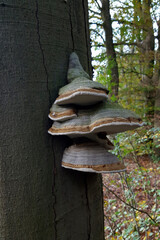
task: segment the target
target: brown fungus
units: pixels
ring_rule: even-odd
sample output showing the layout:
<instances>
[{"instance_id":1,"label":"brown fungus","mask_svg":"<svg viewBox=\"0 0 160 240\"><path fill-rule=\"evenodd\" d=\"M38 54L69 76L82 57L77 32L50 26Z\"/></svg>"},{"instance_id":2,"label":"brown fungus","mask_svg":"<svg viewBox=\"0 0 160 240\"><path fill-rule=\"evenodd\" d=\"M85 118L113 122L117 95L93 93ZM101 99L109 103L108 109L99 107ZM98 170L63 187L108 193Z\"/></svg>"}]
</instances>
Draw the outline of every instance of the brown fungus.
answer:
<instances>
[{"instance_id":1,"label":"brown fungus","mask_svg":"<svg viewBox=\"0 0 160 240\"><path fill-rule=\"evenodd\" d=\"M123 163L121 161L120 162L116 156L110 153L104 148L103 147L92 142L87 143L77 144L70 146L71 147L65 149L62 160L62 167L75 170L86 172L107 173L113 173L125 171L126 169Z\"/></svg>"}]
</instances>

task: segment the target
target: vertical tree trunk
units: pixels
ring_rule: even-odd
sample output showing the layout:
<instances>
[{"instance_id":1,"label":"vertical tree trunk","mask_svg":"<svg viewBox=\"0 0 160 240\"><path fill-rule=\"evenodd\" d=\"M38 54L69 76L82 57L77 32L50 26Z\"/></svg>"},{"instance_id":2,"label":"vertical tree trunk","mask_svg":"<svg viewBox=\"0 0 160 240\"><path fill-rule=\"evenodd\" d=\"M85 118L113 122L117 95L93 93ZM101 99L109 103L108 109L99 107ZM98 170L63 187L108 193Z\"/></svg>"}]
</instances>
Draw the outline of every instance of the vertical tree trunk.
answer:
<instances>
[{"instance_id":1,"label":"vertical tree trunk","mask_svg":"<svg viewBox=\"0 0 160 240\"><path fill-rule=\"evenodd\" d=\"M155 120L154 118L155 125L156 127L160 127L160 19L158 22L157 20L158 30L158 48L156 53L156 57L155 72L155 80L157 87L155 102Z\"/></svg>"},{"instance_id":2,"label":"vertical tree trunk","mask_svg":"<svg viewBox=\"0 0 160 240\"><path fill-rule=\"evenodd\" d=\"M155 102L155 120L154 118L155 127L160 127L160 72L159 75L159 82L157 88Z\"/></svg>"},{"instance_id":3,"label":"vertical tree trunk","mask_svg":"<svg viewBox=\"0 0 160 240\"><path fill-rule=\"evenodd\" d=\"M160 128L160 19L158 22L157 20L158 30L158 48L156 54L157 55L156 58L155 72L157 87L155 101L154 118L154 127L159 128ZM157 155L160 157L160 148L156 148L155 150ZM159 141L158 140L160 139L155 139L155 145L159 145Z\"/></svg>"},{"instance_id":4,"label":"vertical tree trunk","mask_svg":"<svg viewBox=\"0 0 160 240\"><path fill-rule=\"evenodd\" d=\"M69 55L74 49L78 54L85 70L91 73L88 26L87 0L81 0L54 1L46 0L29 1L25 0L7 0L0 4L0 25L1 29L0 48L0 130L1 134L0 141L0 240L7 240L100 240L104 240L103 227L102 184L100 175L83 173L67 170L61 168L61 160L64 148L68 145L68 137L52 137L47 134L47 130L51 124L47 117L51 104L57 95L58 89L66 83L66 78Z\"/></svg>"},{"instance_id":5,"label":"vertical tree trunk","mask_svg":"<svg viewBox=\"0 0 160 240\"><path fill-rule=\"evenodd\" d=\"M146 108L145 106L146 117L153 120L154 116L155 94L156 96L156 84L154 74L155 46L154 37L153 24L151 14L151 1L149 0L145 0L142 2L141 0L139 4L138 3L139 13L139 20L141 25L142 37L142 41L141 41L139 50L140 54L140 64L142 67L142 86L144 90L144 96L146 100Z\"/></svg>"},{"instance_id":6,"label":"vertical tree trunk","mask_svg":"<svg viewBox=\"0 0 160 240\"><path fill-rule=\"evenodd\" d=\"M101 12L103 21L103 25L105 33L105 39L107 55L109 66L111 70L111 84L112 92L115 96L119 96L118 95L119 79L118 66L116 59L116 53L114 48L113 39L112 28L112 24L110 12L110 4L109 0L101 0L102 6Z\"/></svg>"},{"instance_id":7,"label":"vertical tree trunk","mask_svg":"<svg viewBox=\"0 0 160 240\"><path fill-rule=\"evenodd\" d=\"M154 127L156 128L160 128L160 69L159 72L159 82L157 88L156 96L155 101L155 105L154 120ZM160 146L158 149L156 146L155 150L156 154L160 157ZM157 147L159 145L159 141L158 140L160 139L155 139L155 142L154 142Z\"/></svg>"}]
</instances>

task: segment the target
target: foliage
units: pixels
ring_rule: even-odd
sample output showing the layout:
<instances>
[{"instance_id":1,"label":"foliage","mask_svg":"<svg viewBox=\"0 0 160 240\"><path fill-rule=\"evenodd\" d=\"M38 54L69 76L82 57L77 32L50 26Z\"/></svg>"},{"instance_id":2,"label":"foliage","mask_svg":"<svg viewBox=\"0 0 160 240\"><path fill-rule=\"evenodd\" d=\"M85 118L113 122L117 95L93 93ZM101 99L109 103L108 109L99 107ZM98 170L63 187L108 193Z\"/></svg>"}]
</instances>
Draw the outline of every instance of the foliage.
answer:
<instances>
[{"instance_id":1,"label":"foliage","mask_svg":"<svg viewBox=\"0 0 160 240\"><path fill-rule=\"evenodd\" d=\"M147 125L147 126L141 128L136 130L137 131L130 131L118 134L115 139L114 141L115 149L113 150L114 154L118 155L118 157L131 157L131 159L136 159L138 155L139 156L148 155L152 160L156 161L160 160L160 156L156 156L156 149L160 148L160 128L155 128Z\"/></svg>"},{"instance_id":2,"label":"foliage","mask_svg":"<svg viewBox=\"0 0 160 240\"><path fill-rule=\"evenodd\" d=\"M160 168L155 164L149 163L153 165L149 167L143 167L140 163L134 164L130 161L127 160L128 166L128 173L108 175L103 175L104 183L104 201L105 223L105 227L106 239L124 239L133 240L140 239L159 240L160 238L160 192L159 188L160 184L160 179L157 177L160 173Z\"/></svg>"},{"instance_id":3,"label":"foliage","mask_svg":"<svg viewBox=\"0 0 160 240\"><path fill-rule=\"evenodd\" d=\"M127 164L127 173L108 175L103 174L104 184L104 204L105 218L106 226L105 224L106 239L124 239L128 240L135 239L146 239L153 240L151 239L160 240L160 181L160 169L159 164L160 158L154 154L154 148L160 147L160 128L152 128L148 126L140 129L119 134L113 139L115 149L111 151L118 156L122 161L125 157ZM157 162L153 163L153 158ZM152 159L152 162L149 157L149 155Z\"/></svg>"},{"instance_id":4,"label":"foliage","mask_svg":"<svg viewBox=\"0 0 160 240\"><path fill-rule=\"evenodd\" d=\"M115 84L112 80L111 75L111 69L113 65L114 67L114 63L115 62L111 61L107 63L106 62L107 68L105 68L105 74L104 71L104 66L100 66L99 69L98 82L99 82L105 86L106 86L106 87L109 91L110 95L110 99L113 101L116 101L117 99L112 92L113 86L115 86Z\"/></svg>"},{"instance_id":5,"label":"foliage","mask_svg":"<svg viewBox=\"0 0 160 240\"><path fill-rule=\"evenodd\" d=\"M104 180L104 202L105 220L106 224L105 229L106 235L106 239L124 239L128 240L135 239L146 239L153 240L151 239L160 240L160 172L159 164L160 158L154 153L154 149L160 147L160 128L152 128L147 126L137 130L138 131L131 131L119 134L113 139L115 149L111 151L118 156L123 162L123 158L127 159L127 173L115 174L111 176L104 174L103 178ZM152 159L151 161L149 155Z\"/></svg>"},{"instance_id":6,"label":"foliage","mask_svg":"<svg viewBox=\"0 0 160 240\"><path fill-rule=\"evenodd\" d=\"M118 63L119 75L119 97L121 104L130 105L131 108L137 108L141 114L141 116L152 116L153 118L154 110L155 96L158 83L157 72L159 68L160 50L159 41L158 37L160 36L158 32L160 28L159 19L160 2L158 0L148 1L147 0L141 1L134 0L130 1L126 0L118 1L120 0L110 0L110 11L112 19L113 38L116 54L116 59ZM106 76L106 81L105 85L107 85L109 89L112 89L111 72L113 63L107 58L105 47L105 43L103 26L103 22L101 16L101 0L89 1L90 17L90 27L92 43L93 60L93 65L96 70L96 79L101 82L102 78Z\"/></svg>"},{"instance_id":7,"label":"foliage","mask_svg":"<svg viewBox=\"0 0 160 240\"><path fill-rule=\"evenodd\" d=\"M160 157L157 153L158 148L160 151L160 129L154 125L153 121L155 106L155 99L158 83L158 74L160 55L160 23L159 18L160 2L157 0L148 1L148 0L141 1L133 0L110 0L110 12L112 20L113 37L113 41L116 53L116 61L118 62L119 78L119 97L118 102L124 107L134 111L141 116L147 125L135 131L126 132L119 134L112 139L116 148L113 151L121 160L126 159L127 167L127 173L108 175L103 175L104 185L104 197L105 227L106 239L110 240L114 239L137 240L160 240L160 234L160 173ZM103 26L103 21L101 17L101 0L89 0L89 6L90 26L94 73L95 73L95 79L105 85L110 91L110 97L114 102L118 99L112 94L113 80L111 77L111 71L114 63L107 58Z\"/></svg>"}]
</instances>

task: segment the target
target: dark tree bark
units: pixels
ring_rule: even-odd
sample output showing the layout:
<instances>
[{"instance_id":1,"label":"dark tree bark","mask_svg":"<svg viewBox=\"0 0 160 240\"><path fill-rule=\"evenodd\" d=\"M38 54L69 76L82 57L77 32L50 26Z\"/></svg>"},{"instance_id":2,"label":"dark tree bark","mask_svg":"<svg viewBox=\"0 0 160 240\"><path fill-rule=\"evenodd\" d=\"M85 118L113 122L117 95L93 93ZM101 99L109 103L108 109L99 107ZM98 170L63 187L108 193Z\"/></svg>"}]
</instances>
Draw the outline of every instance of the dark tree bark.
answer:
<instances>
[{"instance_id":1,"label":"dark tree bark","mask_svg":"<svg viewBox=\"0 0 160 240\"><path fill-rule=\"evenodd\" d=\"M24 0L8 0L0 3L0 25L1 29L0 48L0 130L1 134L0 141L0 240L7 240L100 240L104 240L103 227L102 184L100 175L83 173L68 170L61 168L61 160L64 149L69 143L68 137L51 137L46 132L51 125L47 116L51 105L58 93L58 89L66 83L66 78L69 55L72 51L76 51L85 70L91 74L88 24L87 1L83 0L57 0L53 1L47 0L28 1Z\"/></svg>"},{"instance_id":2,"label":"dark tree bark","mask_svg":"<svg viewBox=\"0 0 160 240\"><path fill-rule=\"evenodd\" d=\"M101 0L102 6L101 11L103 23L103 25L105 33L105 40L107 55L108 60L110 69L111 69L111 78L112 92L115 96L119 96L118 95L119 79L118 66L116 59L116 53L114 48L113 39L112 28L112 24L110 12L110 4L109 0Z\"/></svg>"}]
</instances>

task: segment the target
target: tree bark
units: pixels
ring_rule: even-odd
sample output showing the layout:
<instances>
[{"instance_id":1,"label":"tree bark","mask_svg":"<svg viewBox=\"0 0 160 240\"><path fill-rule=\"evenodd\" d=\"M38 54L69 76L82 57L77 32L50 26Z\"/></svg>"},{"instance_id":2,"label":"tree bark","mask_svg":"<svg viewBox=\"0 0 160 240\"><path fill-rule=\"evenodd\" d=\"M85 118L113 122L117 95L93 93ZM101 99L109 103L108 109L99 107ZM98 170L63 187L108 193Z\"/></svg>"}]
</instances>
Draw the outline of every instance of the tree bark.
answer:
<instances>
[{"instance_id":1,"label":"tree bark","mask_svg":"<svg viewBox=\"0 0 160 240\"><path fill-rule=\"evenodd\" d=\"M76 51L85 70L91 74L88 23L87 0L52 1L46 0L29 1L9 0L0 4L0 24L1 30L0 47L0 114L1 118L0 127L1 136L0 141L0 240L7 240L90 240L104 240L103 224L102 184L101 175L82 173L61 168L61 160L64 149L69 143L69 137L53 137L48 135L47 131L51 124L47 116L51 105L57 96L58 89L66 83L66 79L69 55L72 51Z\"/></svg>"},{"instance_id":2,"label":"tree bark","mask_svg":"<svg viewBox=\"0 0 160 240\"><path fill-rule=\"evenodd\" d=\"M102 6L101 11L103 23L103 27L105 32L105 40L107 55L109 68L111 69L111 84L112 94L115 94L113 95L118 96L119 80L118 66L116 58L116 53L114 47L113 41L112 24L110 12L110 4L109 0L101 0Z\"/></svg>"}]
</instances>

